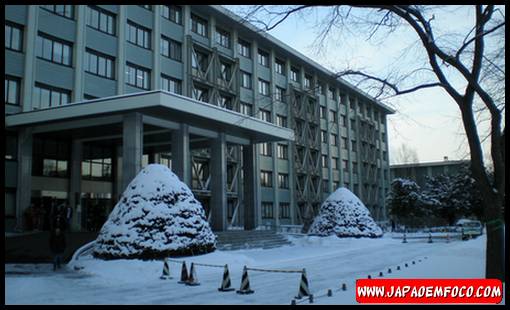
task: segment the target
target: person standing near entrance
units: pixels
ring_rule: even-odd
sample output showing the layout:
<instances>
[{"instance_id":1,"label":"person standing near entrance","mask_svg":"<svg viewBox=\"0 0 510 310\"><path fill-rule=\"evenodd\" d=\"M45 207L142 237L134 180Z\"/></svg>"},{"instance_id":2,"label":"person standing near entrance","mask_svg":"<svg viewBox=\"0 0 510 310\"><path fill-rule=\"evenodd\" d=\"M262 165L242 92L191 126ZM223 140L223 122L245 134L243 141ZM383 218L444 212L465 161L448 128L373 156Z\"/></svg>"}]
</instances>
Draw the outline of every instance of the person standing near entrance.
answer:
<instances>
[{"instance_id":1,"label":"person standing near entrance","mask_svg":"<svg viewBox=\"0 0 510 310\"><path fill-rule=\"evenodd\" d=\"M66 246L66 239L64 233L59 229L61 228L54 228L50 234L49 245L50 245L50 249L54 256L53 261L53 270L56 271L56 270L61 268L61 264L63 261L63 254L65 250Z\"/></svg>"}]
</instances>

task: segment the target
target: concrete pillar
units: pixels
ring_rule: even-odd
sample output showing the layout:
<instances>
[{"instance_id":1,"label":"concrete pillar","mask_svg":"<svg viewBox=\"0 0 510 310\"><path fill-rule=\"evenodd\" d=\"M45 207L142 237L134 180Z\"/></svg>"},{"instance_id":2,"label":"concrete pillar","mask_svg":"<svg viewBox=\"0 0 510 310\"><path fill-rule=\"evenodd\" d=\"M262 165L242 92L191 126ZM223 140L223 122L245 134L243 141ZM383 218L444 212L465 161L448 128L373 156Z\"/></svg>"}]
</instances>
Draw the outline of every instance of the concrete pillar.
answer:
<instances>
[{"instance_id":1,"label":"concrete pillar","mask_svg":"<svg viewBox=\"0 0 510 310\"><path fill-rule=\"evenodd\" d=\"M73 211L73 215L71 225L71 230L76 231L80 230L81 216L82 212L81 211L83 206L81 206L81 165L83 153L83 146L82 142L78 141L73 141L72 144L71 156L70 169L70 178L69 191L68 195L69 199L69 203Z\"/></svg>"},{"instance_id":2,"label":"concrete pillar","mask_svg":"<svg viewBox=\"0 0 510 310\"><path fill-rule=\"evenodd\" d=\"M117 18L118 40L118 46L117 44L118 51L118 55L116 61L116 66L117 88L117 95L121 95L124 94L125 84L125 68L126 64L125 51L125 42L126 40L125 35L125 31L127 22L126 5L119 5L119 12ZM155 51L154 53L158 54L160 51Z\"/></svg>"},{"instance_id":3,"label":"concrete pillar","mask_svg":"<svg viewBox=\"0 0 510 310\"><path fill-rule=\"evenodd\" d=\"M244 196L244 226L245 230L253 230L260 224L260 210L259 206L260 198L260 188L259 175L256 168L256 156L257 158L256 144L243 145L243 166L244 182L243 186Z\"/></svg>"},{"instance_id":4,"label":"concrete pillar","mask_svg":"<svg viewBox=\"0 0 510 310\"><path fill-rule=\"evenodd\" d=\"M116 145L114 148L114 155L112 159L112 164L113 186L113 192L112 194L114 201L118 202L124 190L122 182L122 157L123 151L122 145Z\"/></svg>"},{"instance_id":5,"label":"concrete pillar","mask_svg":"<svg viewBox=\"0 0 510 310\"><path fill-rule=\"evenodd\" d=\"M227 170L226 149L227 147L225 133L219 133L218 138L212 140L211 149L211 198L210 211L212 215L212 229L216 231L223 231L227 229L227 195L226 191L227 187Z\"/></svg>"},{"instance_id":6,"label":"concrete pillar","mask_svg":"<svg viewBox=\"0 0 510 310\"><path fill-rule=\"evenodd\" d=\"M122 172L122 191L124 191L129 184L141 169L143 150L143 120L141 114L135 112L124 115L123 122L123 149Z\"/></svg>"},{"instance_id":7,"label":"concrete pillar","mask_svg":"<svg viewBox=\"0 0 510 310\"><path fill-rule=\"evenodd\" d=\"M85 51L86 33L86 15L87 5L76 5L76 39L74 51L74 64L75 68L74 73L74 86L72 94L72 102L80 102L83 98L83 92L84 87L83 83L84 79L83 60Z\"/></svg>"},{"instance_id":8,"label":"concrete pillar","mask_svg":"<svg viewBox=\"0 0 510 310\"><path fill-rule=\"evenodd\" d=\"M183 28L184 32L182 46L182 53L183 71L182 90L182 94L189 97L191 96L191 87L189 81L190 81L189 77L191 65L191 42L189 38L190 32L190 5L183 5L183 14L182 18L183 22Z\"/></svg>"},{"instance_id":9,"label":"concrete pillar","mask_svg":"<svg viewBox=\"0 0 510 310\"><path fill-rule=\"evenodd\" d=\"M38 5L28 5L27 23L25 28L27 32L23 33L25 50L23 80L22 79L23 94L21 102L22 102L22 108L23 112L32 111L34 104L39 104L33 102L34 86L36 62L35 52L35 48L25 48L28 47L36 47L36 42L38 25L39 7Z\"/></svg>"},{"instance_id":10,"label":"concrete pillar","mask_svg":"<svg viewBox=\"0 0 510 310\"><path fill-rule=\"evenodd\" d=\"M354 184L352 165L352 160L353 162L351 147L352 142L351 141L352 136L351 131L350 107L350 99L349 94L346 94L345 99L346 97L345 105L346 103L346 119L347 125L346 123L347 131L347 142L348 140L347 146L348 158L349 186L349 190L353 192Z\"/></svg>"},{"instance_id":11,"label":"concrete pillar","mask_svg":"<svg viewBox=\"0 0 510 310\"><path fill-rule=\"evenodd\" d=\"M32 146L33 140L31 128L23 128L18 133L18 163L17 184L16 201L17 199L16 216L18 228L19 227L25 230L23 212L30 206L31 200L31 183L32 175L31 177L32 165Z\"/></svg>"},{"instance_id":12,"label":"concrete pillar","mask_svg":"<svg viewBox=\"0 0 510 310\"><path fill-rule=\"evenodd\" d=\"M191 187L191 169L190 162L191 164L190 148L189 129L189 125L181 123L180 125L180 129L172 131L172 170L180 179L184 183Z\"/></svg>"},{"instance_id":13,"label":"concrete pillar","mask_svg":"<svg viewBox=\"0 0 510 310\"><path fill-rule=\"evenodd\" d=\"M161 88L160 81L160 75L161 69L160 60L161 58L160 53L161 31L161 5L153 5L153 30L152 39L153 45L152 43L154 53L152 53L153 59L152 82L152 89L157 90Z\"/></svg>"}]
</instances>

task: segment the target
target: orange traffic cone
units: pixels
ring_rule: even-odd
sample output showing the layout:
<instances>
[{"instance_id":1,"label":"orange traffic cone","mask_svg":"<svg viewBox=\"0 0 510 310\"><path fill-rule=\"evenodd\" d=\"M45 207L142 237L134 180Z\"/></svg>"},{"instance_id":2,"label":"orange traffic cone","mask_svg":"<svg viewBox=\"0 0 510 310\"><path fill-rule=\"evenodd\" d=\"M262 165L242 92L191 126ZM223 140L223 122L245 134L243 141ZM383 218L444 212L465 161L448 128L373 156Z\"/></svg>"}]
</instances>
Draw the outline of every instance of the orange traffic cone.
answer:
<instances>
[{"instance_id":1,"label":"orange traffic cone","mask_svg":"<svg viewBox=\"0 0 510 310\"><path fill-rule=\"evenodd\" d=\"M185 284L189 286L195 286L200 285L197 278L194 266L194 263L191 263L190 271L189 276Z\"/></svg>"},{"instance_id":2,"label":"orange traffic cone","mask_svg":"<svg viewBox=\"0 0 510 310\"><path fill-rule=\"evenodd\" d=\"M217 289L220 291L231 291L235 289L233 288L231 288L231 282L228 269L228 265L225 265L225 266L222 283L220 288Z\"/></svg>"},{"instance_id":3,"label":"orange traffic cone","mask_svg":"<svg viewBox=\"0 0 510 310\"><path fill-rule=\"evenodd\" d=\"M298 295L294 298L300 299L305 296L311 296L308 285L308 283L306 275L306 271L307 270L303 269L299 288L298 293ZM312 296L312 300L313 302L313 298Z\"/></svg>"},{"instance_id":4,"label":"orange traffic cone","mask_svg":"<svg viewBox=\"0 0 510 310\"><path fill-rule=\"evenodd\" d=\"M160 277L160 279L172 279L172 277L170 275L169 267L168 262L166 257L164 260L164 264L162 274Z\"/></svg>"},{"instance_id":5,"label":"orange traffic cone","mask_svg":"<svg viewBox=\"0 0 510 310\"><path fill-rule=\"evenodd\" d=\"M177 283L185 284L188 280L188 275L186 265L184 261L183 262L181 272L181 278L179 282Z\"/></svg>"},{"instance_id":6,"label":"orange traffic cone","mask_svg":"<svg viewBox=\"0 0 510 310\"><path fill-rule=\"evenodd\" d=\"M254 293L254 291L250 289L250 285L248 277L247 268L248 267L244 266L240 289L236 291L239 294L250 294Z\"/></svg>"}]
</instances>

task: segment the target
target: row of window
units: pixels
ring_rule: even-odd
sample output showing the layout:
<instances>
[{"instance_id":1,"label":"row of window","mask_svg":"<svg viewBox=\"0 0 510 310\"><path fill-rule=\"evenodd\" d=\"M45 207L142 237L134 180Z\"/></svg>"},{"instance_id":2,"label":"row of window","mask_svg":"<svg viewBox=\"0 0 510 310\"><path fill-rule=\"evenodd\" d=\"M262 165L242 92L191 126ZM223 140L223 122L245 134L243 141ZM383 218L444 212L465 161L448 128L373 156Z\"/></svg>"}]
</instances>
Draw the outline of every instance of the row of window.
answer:
<instances>
[{"instance_id":1,"label":"row of window","mask_svg":"<svg viewBox=\"0 0 510 310\"><path fill-rule=\"evenodd\" d=\"M273 207L273 202L262 202L261 205L261 214L263 219L272 219L274 218ZM285 202L281 202L283 203L279 203L279 218L286 219L290 218L290 204Z\"/></svg>"},{"instance_id":2,"label":"row of window","mask_svg":"<svg viewBox=\"0 0 510 310\"><path fill-rule=\"evenodd\" d=\"M262 170L260 172L260 183L262 187L272 187L272 171ZM282 173L278 173L278 187L282 189L289 189L289 178L288 174Z\"/></svg>"}]
</instances>

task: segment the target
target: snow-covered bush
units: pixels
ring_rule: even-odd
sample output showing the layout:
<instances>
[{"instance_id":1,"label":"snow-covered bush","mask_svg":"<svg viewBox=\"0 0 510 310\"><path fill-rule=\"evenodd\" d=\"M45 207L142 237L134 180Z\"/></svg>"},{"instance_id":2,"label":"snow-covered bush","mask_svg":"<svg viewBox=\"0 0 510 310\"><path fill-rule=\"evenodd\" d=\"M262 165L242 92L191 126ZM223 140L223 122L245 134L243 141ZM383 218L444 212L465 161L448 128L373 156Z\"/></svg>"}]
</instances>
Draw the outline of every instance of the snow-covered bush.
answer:
<instances>
[{"instance_id":1,"label":"snow-covered bush","mask_svg":"<svg viewBox=\"0 0 510 310\"><path fill-rule=\"evenodd\" d=\"M204 209L188 187L166 166L157 164L152 164L145 167L130 183L99 233L93 253L95 257L106 259L135 258L148 259L157 259L173 255L189 255L205 253L214 251L216 243L216 237L212 232L206 218Z\"/></svg>"},{"instance_id":2,"label":"snow-covered bush","mask_svg":"<svg viewBox=\"0 0 510 310\"><path fill-rule=\"evenodd\" d=\"M318 215L314 220L307 234L311 235L328 236L334 234L340 237L381 237L383 233L380 227L374 221L371 216L369 211L359 198L346 188L341 187L331 194L321 206Z\"/></svg>"}]
</instances>

